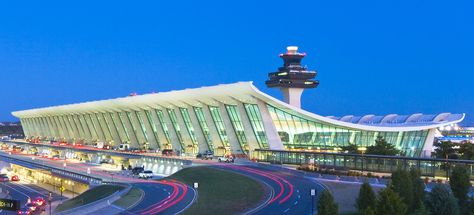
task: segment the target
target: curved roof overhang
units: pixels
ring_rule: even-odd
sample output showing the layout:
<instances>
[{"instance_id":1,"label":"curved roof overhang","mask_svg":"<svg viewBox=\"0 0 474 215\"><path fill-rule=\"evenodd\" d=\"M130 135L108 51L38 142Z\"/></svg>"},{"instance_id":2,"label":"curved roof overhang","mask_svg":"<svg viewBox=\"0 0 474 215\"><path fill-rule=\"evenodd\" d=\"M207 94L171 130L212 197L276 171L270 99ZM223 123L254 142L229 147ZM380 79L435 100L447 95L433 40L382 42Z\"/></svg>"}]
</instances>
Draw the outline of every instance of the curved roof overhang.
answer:
<instances>
[{"instance_id":1,"label":"curved roof overhang","mask_svg":"<svg viewBox=\"0 0 474 215\"><path fill-rule=\"evenodd\" d=\"M214 86L180 90L125 97L120 98L96 101L65 105L34 109L13 112L12 114L17 117L33 117L70 114L105 112L124 110L134 110L154 108L163 108L192 106L213 105L217 106L219 102L227 104L235 104L238 102L251 103L255 103L257 99L296 115L319 122L352 129L372 131L388 131L388 132L425 130L444 126L460 122L464 119L464 114L453 115L448 113L437 114L431 122L415 123L408 120L404 123L381 123L377 125L371 125L348 122L349 116L338 118L321 116L290 105L281 101L262 92L253 85L252 82L237 82L239 83L223 84ZM365 122L375 116L371 115L366 115L361 118L360 123ZM391 114L378 121L385 122L390 118L395 118L394 114ZM412 119L420 117L418 114L414 114L407 118Z\"/></svg>"}]
</instances>

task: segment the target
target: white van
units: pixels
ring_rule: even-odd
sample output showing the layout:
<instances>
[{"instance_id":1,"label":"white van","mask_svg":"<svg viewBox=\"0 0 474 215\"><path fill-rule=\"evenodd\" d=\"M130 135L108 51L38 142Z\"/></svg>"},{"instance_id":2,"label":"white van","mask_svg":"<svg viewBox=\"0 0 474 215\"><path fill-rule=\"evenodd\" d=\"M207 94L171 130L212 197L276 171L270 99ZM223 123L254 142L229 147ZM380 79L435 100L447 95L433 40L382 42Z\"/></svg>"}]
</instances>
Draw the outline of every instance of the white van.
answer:
<instances>
[{"instance_id":1,"label":"white van","mask_svg":"<svg viewBox=\"0 0 474 215\"><path fill-rule=\"evenodd\" d=\"M96 144L96 148L101 149L103 149L104 145L104 143L102 142L97 142Z\"/></svg>"}]
</instances>

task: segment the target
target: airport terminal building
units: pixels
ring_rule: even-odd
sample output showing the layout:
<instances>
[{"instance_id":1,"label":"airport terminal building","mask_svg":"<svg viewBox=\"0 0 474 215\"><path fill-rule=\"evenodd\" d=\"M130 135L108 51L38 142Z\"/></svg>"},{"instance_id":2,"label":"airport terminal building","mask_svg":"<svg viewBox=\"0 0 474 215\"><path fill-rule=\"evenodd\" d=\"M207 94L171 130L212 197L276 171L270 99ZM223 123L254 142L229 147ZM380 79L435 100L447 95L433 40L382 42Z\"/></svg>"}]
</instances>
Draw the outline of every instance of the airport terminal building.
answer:
<instances>
[{"instance_id":1,"label":"airport terminal building","mask_svg":"<svg viewBox=\"0 0 474 215\"><path fill-rule=\"evenodd\" d=\"M355 144L361 147L373 145L379 135L402 151L405 155L415 157L430 155L437 128L457 123L464 119L464 114L443 113L432 115L415 114L409 115L390 114L383 116L370 115L360 116L326 117L309 112L299 108L299 99L303 89L316 87L319 82L310 79L315 77L315 73L300 66L300 60L305 56L289 48L288 53L281 55L286 63L278 71L269 75L270 79L266 84L270 87L279 87L284 92L285 102L281 101L262 92L250 82L243 82L175 91L130 96L121 98L50 107L13 112L12 114L20 119L26 137L46 140L65 141L71 143L77 142L93 144L99 142L114 145L126 143L135 148L168 149L189 154L194 154L211 150L217 155L226 153L239 154L246 154L256 149L293 150L337 150L348 144Z\"/></svg>"}]
</instances>

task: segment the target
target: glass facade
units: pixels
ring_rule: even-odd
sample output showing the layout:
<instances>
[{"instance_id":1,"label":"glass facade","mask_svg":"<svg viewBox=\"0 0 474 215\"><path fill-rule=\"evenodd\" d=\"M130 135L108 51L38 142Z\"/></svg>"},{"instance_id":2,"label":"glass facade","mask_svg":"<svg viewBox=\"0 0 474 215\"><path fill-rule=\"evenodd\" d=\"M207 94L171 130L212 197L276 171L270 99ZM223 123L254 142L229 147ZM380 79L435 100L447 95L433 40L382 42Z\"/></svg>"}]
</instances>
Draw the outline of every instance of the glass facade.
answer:
<instances>
[{"instance_id":1,"label":"glass facade","mask_svg":"<svg viewBox=\"0 0 474 215\"><path fill-rule=\"evenodd\" d=\"M365 147L370 146L375 144L375 139L379 136L383 137L387 142L393 144L407 156L419 156L422 152L424 143L428 134L428 130L404 132L383 132L358 130L341 127L307 119L301 116L287 112L270 105L268 105L270 115L275 125L281 140L286 148L291 149L326 149L331 150L352 144Z\"/></svg>"},{"instance_id":2,"label":"glass facade","mask_svg":"<svg viewBox=\"0 0 474 215\"><path fill-rule=\"evenodd\" d=\"M205 118L203 110L201 107L193 107L194 110L198 121L201 129L203 133L207 144L209 149L212 150L214 150L214 145L213 145L211 136L209 128L205 120Z\"/></svg>"},{"instance_id":3,"label":"glass facade","mask_svg":"<svg viewBox=\"0 0 474 215\"><path fill-rule=\"evenodd\" d=\"M242 121L237 109L237 106L233 105L225 105L228 114L233 127L240 145L242 151L247 153L249 149L247 139L245 135L244 128Z\"/></svg>"},{"instance_id":4,"label":"glass facade","mask_svg":"<svg viewBox=\"0 0 474 215\"><path fill-rule=\"evenodd\" d=\"M288 151L281 151L257 149L252 154L252 158L260 162L264 162L290 164L300 165L309 163L312 160L321 167L325 167L345 169L390 173L400 168L407 170L414 168L420 170L421 176L440 177L445 177L455 165L461 165L467 167L471 179L474 179L474 161L443 159L421 158L415 158L396 156L363 155L357 154L332 153L314 152Z\"/></svg>"},{"instance_id":5,"label":"glass facade","mask_svg":"<svg viewBox=\"0 0 474 215\"><path fill-rule=\"evenodd\" d=\"M164 116L162 111L157 109L156 108L156 113L159 119L161 127L165 135L166 140L167 138L168 143L171 143L171 139L170 137L169 130L164 120Z\"/></svg>"},{"instance_id":6,"label":"glass facade","mask_svg":"<svg viewBox=\"0 0 474 215\"><path fill-rule=\"evenodd\" d=\"M217 129L217 133L218 133L224 147L230 147L228 137L226 131L223 120L219 111L219 108L217 107L209 106L209 111L210 109L211 116Z\"/></svg>"},{"instance_id":7,"label":"glass facade","mask_svg":"<svg viewBox=\"0 0 474 215\"><path fill-rule=\"evenodd\" d=\"M145 127L143 119L141 115L138 111L133 112L135 113L140 125L142 133L143 133L143 137L144 136L147 143L149 142L149 139L147 134L146 127Z\"/></svg>"},{"instance_id":8,"label":"glass facade","mask_svg":"<svg viewBox=\"0 0 474 215\"><path fill-rule=\"evenodd\" d=\"M167 111L169 115L171 121L174 129L175 129L176 134L181 147L181 149L185 149L184 141L181 133L181 129L177 121L177 117L174 110L172 109L167 109Z\"/></svg>"},{"instance_id":9,"label":"glass facade","mask_svg":"<svg viewBox=\"0 0 474 215\"><path fill-rule=\"evenodd\" d=\"M192 123L189 114L188 110L185 108L179 108L180 111L185 125L187 129L189 135L190 135L192 143L195 145L199 144L198 143L194 129L192 125Z\"/></svg>"},{"instance_id":10,"label":"glass facade","mask_svg":"<svg viewBox=\"0 0 474 215\"><path fill-rule=\"evenodd\" d=\"M160 148L162 147L158 137L158 131L156 127L156 125L151 115L151 112L148 110L146 110L144 111L149 124L150 124L153 132L153 134L157 143Z\"/></svg>"},{"instance_id":11,"label":"glass facade","mask_svg":"<svg viewBox=\"0 0 474 215\"><path fill-rule=\"evenodd\" d=\"M260 148L267 149L268 147L268 142L265 131L263 122L258 105L254 104L244 104L246 111L248 117L255 135Z\"/></svg>"},{"instance_id":12,"label":"glass facade","mask_svg":"<svg viewBox=\"0 0 474 215\"><path fill-rule=\"evenodd\" d=\"M126 135L126 139L129 144L131 140L130 139L130 135L128 131L127 126L125 124L125 117L124 117L122 112L118 112L119 119L120 123L121 124L125 134Z\"/></svg>"}]
</instances>

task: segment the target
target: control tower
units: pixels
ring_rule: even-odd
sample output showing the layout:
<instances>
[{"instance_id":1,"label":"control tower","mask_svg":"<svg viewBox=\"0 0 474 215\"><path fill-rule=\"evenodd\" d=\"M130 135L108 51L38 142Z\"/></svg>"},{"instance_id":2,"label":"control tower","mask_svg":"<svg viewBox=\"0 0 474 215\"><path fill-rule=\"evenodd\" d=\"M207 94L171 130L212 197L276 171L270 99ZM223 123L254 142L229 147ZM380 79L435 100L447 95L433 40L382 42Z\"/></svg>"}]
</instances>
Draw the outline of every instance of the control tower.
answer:
<instances>
[{"instance_id":1,"label":"control tower","mask_svg":"<svg viewBox=\"0 0 474 215\"><path fill-rule=\"evenodd\" d=\"M283 66L278 68L278 71L269 73L268 75L269 79L265 82L268 87L273 88L278 87L282 91L285 102L289 104L298 108L301 108L301 96L304 89L311 88L316 88L320 82L316 80L311 80L316 77L317 71L308 71L306 67L301 66L301 61L306 55L306 53L298 53L298 46L288 46L286 54L280 54L280 56L284 62Z\"/></svg>"}]
</instances>

